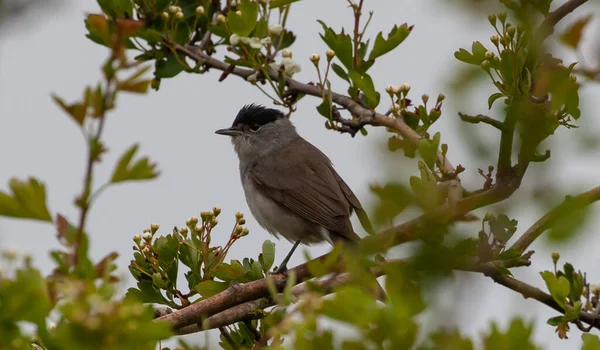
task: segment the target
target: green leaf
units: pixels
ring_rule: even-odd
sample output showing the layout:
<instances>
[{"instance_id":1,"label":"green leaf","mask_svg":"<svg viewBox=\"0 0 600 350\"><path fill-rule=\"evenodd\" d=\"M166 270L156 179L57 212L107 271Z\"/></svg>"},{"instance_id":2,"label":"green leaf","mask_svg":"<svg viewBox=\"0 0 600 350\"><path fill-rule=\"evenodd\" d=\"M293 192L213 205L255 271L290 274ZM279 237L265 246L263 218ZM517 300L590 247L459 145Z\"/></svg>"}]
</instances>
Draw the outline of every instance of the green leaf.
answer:
<instances>
[{"instance_id":1,"label":"green leaf","mask_svg":"<svg viewBox=\"0 0 600 350\"><path fill-rule=\"evenodd\" d=\"M380 100L380 94L375 90L373 82L371 77L367 74L361 75L357 72L351 70L349 72L349 76L352 81L354 86L362 91L365 95L367 99L367 103L369 107L374 108L379 104Z\"/></svg>"},{"instance_id":2,"label":"green leaf","mask_svg":"<svg viewBox=\"0 0 600 350\"><path fill-rule=\"evenodd\" d=\"M273 265L275 258L275 244L269 240L265 240L262 246L262 256L263 270L265 273L269 271Z\"/></svg>"},{"instance_id":3,"label":"green leaf","mask_svg":"<svg viewBox=\"0 0 600 350\"><path fill-rule=\"evenodd\" d=\"M98 0L98 3L101 8L103 12L113 19L118 18L131 18L133 10L133 2L129 0Z\"/></svg>"},{"instance_id":4,"label":"green leaf","mask_svg":"<svg viewBox=\"0 0 600 350\"><path fill-rule=\"evenodd\" d=\"M287 30L284 30L283 32L275 36L274 36L272 41L274 46L279 50L281 50L289 47L294 43L296 39L296 35L292 32Z\"/></svg>"},{"instance_id":5,"label":"green leaf","mask_svg":"<svg viewBox=\"0 0 600 350\"><path fill-rule=\"evenodd\" d=\"M440 140L440 134L439 132L434 135L434 140L421 139L418 144L418 149L421 156L426 165L433 171L437 155L437 152Z\"/></svg>"},{"instance_id":6,"label":"green leaf","mask_svg":"<svg viewBox=\"0 0 600 350\"><path fill-rule=\"evenodd\" d=\"M487 350L501 350L508 349L531 350L537 350L542 348L535 345L532 338L533 332L533 323L526 324L521 318L514 318L512 321L508 329L504 332L498 329L497 325L493 322L491 327L492 329L490 333L485 336L484 341L483 348Z\"/></svg>"},{"instance_id":7,"label":"green leaf","mask_svg":"<svg viewBox=\"0 0 600 350\"><path fill-rule=\"evenodd\" d=\"M349 83L350 83L350 79L348 75L342 67L335 63L332 64L332 69L337 76Z\"/></svg>"},{"instance_id":8,"label":"green leaf","mask_svg":"<svg viewBox=\"0 0 600 350\"><path fill-rule=\"evenodd\" d=\"M379 199L375 207L373 217L374 221L378 224L382 224L390 222L397 216L403 212L408 206L412 204L414 200L411 192L403 185L397 182L386 183L384 186L377 186L375 185L371 186L371 190Z\"/></svg>"},{"instance_id":9,"label":"green leaf","mask_svg":"<svg viewBox=\"0 0 600 350\"><path fill-rule=\"evenodd\" d=\"M518 221L514 219L509 219L506 215L502 214L497 217L497 218L493 216L490 218L489 223L492 234L502 243L506 243L512 236L516 232L517 228Z\"/></svg>"},{"instance_id":10,"label":"green leaf","mask_svg":"<svg viewBox=\"0 0 600 350\"><path fill-rule=\"evenodd\" d=\"M504 95L501 93L495 93L491 95L490 96L488 99L488 109L492 110L491 109L493 105L496 100L503 97Z\"/></svg>"},{"instance_id":11,"label":"green leaf","mask_svg":"<svg viewBox=\"0 0 600 350\"><path fill-rule=\"evenodd\" d=\"M153 282L149 280L142 280L137 283L138 289L134 288L129 288L126 294L126 298L134 298L139 301L143 303L157 303L167 305L173 305L168 301L167 301L153 285Z\"/></svg>"},{"instance_id":12,"label":"green leaf","mask_svg":"<svg viewBox=\"0 0 600 350\"><path fill-rule=\"evenodd\" d=\"M479 65L479 64L475 58L471 53L466 50L461 48L462 49L460 49L454 53L455 58L456 58L460 61L470 64Z\"/></svg>"},{"instance_id":13,"label":"green leaf","mask_svg":"<svg viewBox=\"0 0 600 350\"><path fill-rule=\"evenodd\" d=\"M394 26L388 35L387 39L384 39L382 32L379 32L377 36L372 50L369 56L369 60L372 60L385 54L390 51L394 49L404 41L410 33L413 27L414 26L409 27L407 23L405 23L400 26Z\"/></svg>"},{"instance_id":14,"label":"green leaf","mask_svg":"<svg viewBox=\"0 0 600 350\"><path fill-rule=\"evenodd\" d=\"M254 1L248 0L238 0L237 10L241 12L241 16L236 13L238 11L230 11L227 15L227 21L230 31L241 36L246 37L250 35L254 29L257 23L258 7L258 3Z\"/></svg>"},{"instance_id":15,"label":"green leaf","mask_svg":"<svg viewBox=\"0 0 600 350\"><path fill-rule=\"evenodd\" d=\"M504 251L495 258L498 260L509 260L517 258L521 256L521 253L517 250L513 248L511 248Z\"/></svg>"},{"instance_id":16,"label":"green leaf","mask_svg":"<svg viewBox=\"0 0 600 350\"><path fill-rule=\"evenodd\" d=\"M332 103L331 98L329 94L326 94L325 97L319 106L316 107L317 110L321 115L330 120L332 119Z\"/></svg>"},{"instance_id":17,"label":"green leaf","mask_svg":"<svg viewBox=\"0 0 600 350\"><path fill-rule=\"evenodd\" d=\"M565 322L565 320L564 316L560 315L562 316L558 316L550 318L547 320L547 324L551 325L552 326L557 326L560 324Z\"/></svg>"},{"instance_id":18,"label":"green leaf","mask_svg":"<svg viewBox=\"0 0 600 350\"><path fill-rule=\"evenodd\" d=\"M46 329L45 320L53 308L46 282L40 271L30 266L26 266L15 270L13 278L2 277L0 285L0 298L2 301L2 307L0 307L0 319L4 323L8 323L24 321L31 322ZM0 328L5 329L3 324Z\"/></svg>"},{"instance_id":19,"label":"green leaf","mask_svg":"<svg viewBox=\"0 0 600 350\"><path fill-rule=\"evenodd\" d=\"M82 126L87 112L87 106L82 103L76 103L69 105L66 103L58 96L53 94L52 97L55 102L68 114L69 114L76 123L80 126Z\"/></svg>"},{"instance_id":20,"label":"green leaf","mask_svg":"<svg viewBox=\"0 0 600 350\"><path fill-rule=\"evenodd\" d=\"M569 263L564 263L564 272L565 278L569 281L570 285L570 294L569 296L572 302L579 301L581 296L583 292L584 282L581 272L575 273L573 266Z\"/></svg>"},{"instance_id":21,"label":"green leaf","mask_svg":"<svg viewBox=\"0 0 600 350\"><path fill-rule=\"evenodd\" d=\"M558 278L550 271L539 272L546 283L548 289L553 298L557 303L562 308L566 310L566 298L569 296L570 288L568 280L562 276Z\"/></svg>"},{"instance_id":22,"label":"green leaf","mask_svg":"<svg viewBox=\"0 0 600 350\"><path fill-rule=\"evenodd\" d=\"M226 282L219 282L212 280L208 280L201 282L193 288L204 298L207 298L211 296L215 295L227 289L230 283Z\"/></svg>"},{"instance_id":23,"label":"green leaf","mask_svg":"<svg viewBox=\"0 0 600 350\"><path fill-rule=\"evenodd\" d=\"M158 60L156 61L154 74L156 78L170 78L174 77L186 68L179 62L175 56L171 54L164 59Z\"/></svg>"},{"instance_id":24,"label":"green leaf","mask_svg":"<svg viewBox=\"0 0 600 350\"><path fill-rule=\"evenodd\" d=\"M212 271L214 276L224 281L238 280L243 277L245 272L243 266L236 260L232 260L231 263L232 264L222 263L213 268Z\"/></svg>"},{"instance_id":25,"label":"green leaf","mask_svg":"<svg viewBox=\"0 0 600 350\"><path fill-rule=\"evenodd\" d=\"M118 162L111 179L111 183L116 183L135 180L146 180L155 178L159 174L156 170L156 163L151 163L147 157L142 158L131 164L133 158L138 148L138 144L134 144L123 154Z\"/></svg>"},{"instance_id":26,"label":"green leaf","mask_svg":"<svg viewBox=\"0 0 600 350\"><path fill-rule=\"evenodd\" d=\"M334 30L326 25L323 21L319 20L317 21L323 26L324 33L320 35L322 39L327 45L331 49L336 52L336 56L348 70L353 70L353 56L352 41L351 37L347 34L342 33L336 34Z\"/></svg>"},{"instance_id":27,"label":"green leaf","mask_svg":"<svg viewBox=\"0 0 600 350\"><path fill-rule=\"evenodd\" d=\"M279 8L289 5L300 0L271 0L269 4L270 9Z\"/></svg>"},{"instance_id":28,"label":"green leaf","mask_svg":"<svg viewBox=\"0 0 600 350\"><path fill-rule=\"evenodd\" d=\"M582 339L583 343L582 350L600 350L600 339L598 335L587 333L583 333L582 335Z\"/></svg>"},{"instance_id":29,"label":"green leaf","mask_svg":"<svg viewBox=\"0 0 600 350\"><path fill-rule=\"evenodd\" d=\"M7 193L0 190L0 216L4 216L16 218L32 219L50 222L52 221L51 216L46 205L46 198L45 187L43 183L38 182L35 178L31 178L27 181L23 181L13 178L8 182L12 193Z\"/></svg>"}]
</instances>

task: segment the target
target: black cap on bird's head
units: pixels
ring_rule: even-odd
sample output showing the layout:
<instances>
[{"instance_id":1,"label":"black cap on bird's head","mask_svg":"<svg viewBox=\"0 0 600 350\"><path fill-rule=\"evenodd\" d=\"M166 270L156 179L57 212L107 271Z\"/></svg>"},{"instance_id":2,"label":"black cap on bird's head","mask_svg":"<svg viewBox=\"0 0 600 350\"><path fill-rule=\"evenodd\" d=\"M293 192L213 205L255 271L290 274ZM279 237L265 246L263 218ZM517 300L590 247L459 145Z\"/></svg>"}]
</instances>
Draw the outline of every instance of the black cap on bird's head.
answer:
<instances>
[{"instance_id":1,"label":"black cap on bird's head","mask_svg":"<svg viewBox=\"0 0 600 350\"><path fill-rule=\"evenodd\" d=\"M222 135L233 136L238 136L248 130L256 132L263 126L270 123L285 117L285 116L280 110L265 107L261 105L251 104L242 107L238 113L231 127L230 128L217 130L215 133Z\"/></svg>"}]
</instances>

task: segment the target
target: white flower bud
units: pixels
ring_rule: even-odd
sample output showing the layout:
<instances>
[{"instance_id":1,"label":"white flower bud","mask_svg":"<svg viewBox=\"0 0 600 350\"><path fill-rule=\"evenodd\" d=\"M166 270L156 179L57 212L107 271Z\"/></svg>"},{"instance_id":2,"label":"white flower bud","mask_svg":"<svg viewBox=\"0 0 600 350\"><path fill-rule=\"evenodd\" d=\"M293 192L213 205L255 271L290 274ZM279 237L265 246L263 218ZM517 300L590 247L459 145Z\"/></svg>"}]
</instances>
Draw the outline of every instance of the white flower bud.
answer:
<instances>
[{"instance_id":1,"label":"white flower bud","mask_svg":"<svg viewBox=\"0 0 600 350\"><path fill-rule=\"evenodd\" d=\"M279 35L283 31L283 27L279 24L274 24L269 26L269 33L272 35Z\"/></svg>"},{"instance_id":2,"label":"white flower bud","mask_svg":"<svg viewBox=\"0 0 600 350\"><path fill-rule=\"evenodd\" d=\"M242 12L239 10L238 10L235 12L237 16L242 16Z\"/></svg>"},{"instance_id":3,"label":"white flower bud","mask_svg":"<svg viewBox=\"0 0 600 350\"><path fill-rule=\"evenodd\" d=\"M334 51L330 49L326 51L326 55L329 60L331 60L334 56L335 58L335 51Z\"/></svg>"},{"instance_id":4,"label":"white flower bud","mask_svg":"<svg viewBox=\"0 0 600 350\"><path fill-rule=\"evenodd\" d=\"M391 107L391 109L393 112L397 112L401 110L401 106L397 103L393 103Z\"/></svg>"},{"instance_id":5,"label":"white flower bud","mask_svg":"<svg viewBox=\"0 0 600 350\"><path fill-rule=\"evenodd\" d=\"M393 85L392 90L393 93L396 94L400 93L401 91L401 86L399 85Z\"/></svg>"},{"instance_id":6,"label":"white flower bud","mask_svg":"<svg viewBox=\"0 0 600 350\"><path fill-rule=\"evenodd\" d=\"M151 232L155 233L160 227L160 225L156 223L152 223L151 226Z\"/></svg>"},{"instance_id":7,"label":"white flower bud","mask_svg":"<svg viewBox=\"0 0 600 350\"><path fill-rule=\"evenodd\" d=\"M410 84L406 83L405 83L400 86L400 91L404 92L406 94L410 91L411 87Z\"/></svg>"},{"instance_id":8,"label":"white flower bud","mask_svg":"<svg viewBox=\"0 0 600 350\"><path fill-rule=\"evenodd\" d=\"M147 232L143 234L143 239L146 241L150 241L152 237L152 234L148 232Z\"/></svg>"},{"instance_id":9,"label":"white flower bud","mask_svg":"<svg viewBox=\"0 0 600 350\"><path fill-rule=\"evenodd\" d=\"M314 63L317 63L320 59L320 55L316 53L315 53L310 56L310 60Z\"/></svg>"},{"instance_id":10,"label":"white flower bud","mask_svg":"<svg viewBox=\"0 0 600 350\"><path fill-rule=\"evenodd\" d=\"M281 51L281 53L283 58L291 58L292 56L292 51L290 49L286 48Z\"/></svg>"},{"instance_id":11,"label":"white flower bud","mask_svg":"<svg viewBox=\"0 0 600 350\"><path fill-rule=\"evenodd\" d=\"M170 17L168 12L164 11L166 12L162 12L161 14L161 18L166 21L168 21Z\"/></svg>"},{"instance_id":12,"label":"white flower bud","mask_svg":"<svg viewBox=\"0 0 600 350\"><path fill-rule=\"evenodd\" d=\"M151 249L147 246L143 246L145 247L142 249L142 251L144 254L149 254L150 250Z\"/></svg>"},{"instance_id":13,"label":"white flower bud","mask_svg":"<svg viewBox=\"0 0 600 350\"><path fill-rule=\"evenodd\" d=\"M139 244L140 243L142 238L141 235L137 234L135 236L134 234L133 240L134 242Z\"/></svg>"},{"instance_id":14,"label":"white flower bud","mask_svg":"<svg viewBox=\"0 0 600 350\"><path fill-rule=\"evenodd\" d=\"M205 10L203 6L198 6L195 11L197 15L203 15L205 14Z\"/></svg>"},{"instance_id":15,"label":"white flower bud","mask_svg":"<svg viewBox=\"0 0 600 350\"><path fill-rule=\"evenodd\" d=\"M170 13L174 14L181 11L180 7L176 6L169 6L168 10L169 10Z\"/></svg>"},{"instance_id":16,"label":"white flower bud","mask_svg":"<svg viewBox=\"0 0 600 350\"><path fill-rule=\"evenodd\" d=\"M176 14L175 12L175 17L177 20L181 20L184 19L184 15L183 12L177 12Z\"/></svg>"},{"instance_id":17,"label":"white flower bud","mask_svg":"<svg viewBox=\"0 0 600 350\"><path fill-rule=\"evenodd\" d=\"M220 22L225 23L227 22L227 18L222 14L219 14L217 17L217 21Z\"/></svg>"},{"instance_id":18,"label":"white flower bud","mask_svg":"<svg viewBox=\"0 0 600 350\"><path fill-rule=\"evenodd\" d=\"M489 60L494 58L495 54L491 51L487 51L485 54L485 57Z\"/></svg>"},{"instance_id":19,"label":"white flower bud","mask_svg":"<svg viewBox=\"0 0 600 350\"><path fill-rule=\"evenodd\" d=\"M234 33L234 34L231 35L229 39L230 43L232 46L236 46L238 45L240 41L240 37L239 35Z\"/></svg>"},{"instance_id":20,"label":"white flower bud","mask_svg":"<svg viewBox=\"0 0 600 350\"><path fill-rule=\"evenodd\" d=\"M388 85L385 90L388 94L390 94L394 93L394 86L392 85Z\"/></svg>"}]
</instances>

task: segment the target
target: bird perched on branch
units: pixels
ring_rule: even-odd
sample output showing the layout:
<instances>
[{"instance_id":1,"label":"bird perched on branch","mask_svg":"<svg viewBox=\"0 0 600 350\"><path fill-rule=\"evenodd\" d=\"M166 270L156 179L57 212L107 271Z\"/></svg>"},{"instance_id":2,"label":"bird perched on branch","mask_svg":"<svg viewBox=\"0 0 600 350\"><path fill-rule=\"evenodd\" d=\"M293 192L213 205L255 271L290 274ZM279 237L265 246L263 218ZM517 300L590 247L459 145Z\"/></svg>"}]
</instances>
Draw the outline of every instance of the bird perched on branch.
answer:
<instances>
[{"instance_id":1,"label":"bird perched on branch","mask_svg":"<svg viewBox=\"0 0 600 350\"><path fill-rule=\"evenodd\" d=\"M350 219L352 212L356 213L362 225L369 233L373 232L369 219L356 196L335 170L330 160L318 149L300 136L291 122L281 111L253 104L242 107L230 128L216 130L217 134L230 136L234 149L238 156L241 179L247 203L251 212L259 224L270 233L276 236L282 236L295 244L275 273L285 272L287 263L300 243L308 245L315 243L326 241L332 244L342 240L345 244L358 242L361 238L354 232Z\"/></svg>"}]
</instances>

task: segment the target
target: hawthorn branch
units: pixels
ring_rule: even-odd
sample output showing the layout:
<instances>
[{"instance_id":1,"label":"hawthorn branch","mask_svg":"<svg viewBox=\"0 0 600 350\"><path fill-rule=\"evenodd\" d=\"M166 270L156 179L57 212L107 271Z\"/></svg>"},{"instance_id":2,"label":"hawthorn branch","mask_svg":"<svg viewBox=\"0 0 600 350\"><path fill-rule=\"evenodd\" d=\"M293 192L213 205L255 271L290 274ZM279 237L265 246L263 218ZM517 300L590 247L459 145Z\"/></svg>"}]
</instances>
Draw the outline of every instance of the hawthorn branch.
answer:
<instances>
[{"instance_id":1,"label":"hawthorn branch","mask_svg":"<svg viewBox=\"0 0 600 350\"><path fill-rule=\"evenodd\" d=\"M543 40L554 33L554 28L558 22L579 7L589 0L570 0L565 3L553 11L548 14L545 19L540 26L538 30L539 39Z\"/></svg>"},{"instance_id":2,"label":"hawthorn branch","mask_svg":"<svg viewBox=\"0 0 600 350\"><path fill-rule=\"evenodd\" d=\"M497 275L491 277L495 282L522 295L525 299L530 298L534 299L542 303L563 314L565 313L565 310L556 303L552 296L526 283L511 277L497 274ZM598 316L592 312L581 311L579 315L579 320L586 323L592 327L600 329L600 322L598 322Z\"/></svg>"},{"instance_id":3,"label":"hawthorn branch","mask_svg":"<svg viewBox=\"0 0 600 350\"><path fill-rule=\"evenodd\" d=\"M417 144L423 137L407 125L402 119L389 117L371 110L363 106L349 97L335 92L330 92L333 104L335 103L347 109L352 115L358 117L351 122L351 127L359 129L365 125L382 126L390 128L394 130L401 136L412 143ZM183 46L170 42L167 43L174 47L177 51L198 62L204 63L207 67L216 69L241 78L246 79L255 72L253 70L234 66L209 56L195 45L189 45ZM320 87L313 85L303 83L288 77L285 77L286 83L288 87L287 94L290 95L301 93L317 97L322 97L322 92ZM447 173L454 173L455 169L447 158L438 151L438 160ZM271 79L275 80L279 80L279 73L271 68L266 68Z\"/></svg>"},{"instance_id":4,"label":"hawthorn branch","mask_svg":"<svg viewBox=\"0 0 600 350\"><path fill-rule=\"evenodd\" d=\"M478 114L480 115L473 116L462 113L459 112L458 114L462 121L463 121L474 124L483 123L490 125L502 131L504 128L504 124L500 121L484 115Z\"/></svg>"},{"instance_id":5,"label":"hawthorn branch","mask_svg":"<svg viewBox=\"0 0 600 350\"><path fill-rule=\"evenodd\" d=\"M525 232L511 247L520 252L522 252L528 248L540 235L550 228L559 220L573 212L583 209L596 201L600 200L600 185L586 192L580 194L574 197L570 197L547 213L529 228Z\"/></svg>"},{"instance_id":6,"label":"hawthorn branch","mask_svg":"<svg viewBox=\"0 0 600 350\"><path fill-rule=\"evenodd\" d=\"M200 322L177 330L177 334L188 334L226 326L239 322L263 318L268 314L263 309L277 305L276 301L269 296L240 304L209 317L204 322ZM321 289L325 295L331 294L335 288L349 283L353 280L350 275L346 273L315 283ZM296 299L310 290L308 285L305 283L293 287L291 293ZM382 270L378 269L374 274L377 278L383 274Z\"/></svg>"}]
</instances>

